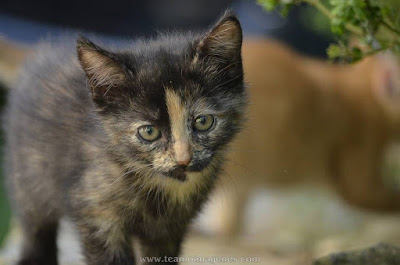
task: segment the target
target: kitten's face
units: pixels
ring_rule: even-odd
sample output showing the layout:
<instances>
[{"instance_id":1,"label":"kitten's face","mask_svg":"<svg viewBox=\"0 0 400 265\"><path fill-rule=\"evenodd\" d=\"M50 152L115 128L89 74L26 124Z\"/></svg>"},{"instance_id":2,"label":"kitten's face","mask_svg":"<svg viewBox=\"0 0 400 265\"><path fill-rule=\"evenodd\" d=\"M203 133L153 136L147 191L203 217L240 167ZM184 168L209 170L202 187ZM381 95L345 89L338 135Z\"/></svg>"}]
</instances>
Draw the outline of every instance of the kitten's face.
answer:
<instances>
[{"instance_id":1,"label":"kitten's face","mask_svg":"<svg viewBox=\"0 0 400 265\"><path fill-rule=\"evenodd\" d=\"M203 36L184 36L162 37L157 40L139 44L131 50L111 53L101 49L86 40L79 40L78 45L78 53L80 61L90 81L93 99L107 131L111 138L111 149L129 170L142 173L149 178L158 177L184 182L192 176L218 168L223 150L240 127L246 102L241 57L241 47L242 37L239 23L234 16L224 16L211 31Z\"/></svg>"}]
</instances>

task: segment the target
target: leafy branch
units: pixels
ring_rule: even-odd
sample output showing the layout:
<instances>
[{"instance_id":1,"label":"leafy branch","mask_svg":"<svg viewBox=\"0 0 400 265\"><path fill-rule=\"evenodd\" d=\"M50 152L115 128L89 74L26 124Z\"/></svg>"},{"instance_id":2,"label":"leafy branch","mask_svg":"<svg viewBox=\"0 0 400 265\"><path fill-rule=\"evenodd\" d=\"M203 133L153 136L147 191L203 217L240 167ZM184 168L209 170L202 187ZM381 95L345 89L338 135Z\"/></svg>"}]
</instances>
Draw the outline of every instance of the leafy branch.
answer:
<instances>
[{"instance_id":1,"label":"leafy branch","mask_svg":"<svg viewBox=\"0 0 400 265\"><path fill-rule=\"evenodd\" d=\"M258 3L264 7L267 11L278 10L282 15L287 15L291 8L296 5L305 4L312 6L326 17L330 22L331 30L338 38L338 44L331 44L327 51L330 58L335 59L339 58L353 62L361 59L365 56L372 55L382 51L389 50L396 53L400 53L400 5L398 0L257 0Z\"/></svg>"}]
</instances>

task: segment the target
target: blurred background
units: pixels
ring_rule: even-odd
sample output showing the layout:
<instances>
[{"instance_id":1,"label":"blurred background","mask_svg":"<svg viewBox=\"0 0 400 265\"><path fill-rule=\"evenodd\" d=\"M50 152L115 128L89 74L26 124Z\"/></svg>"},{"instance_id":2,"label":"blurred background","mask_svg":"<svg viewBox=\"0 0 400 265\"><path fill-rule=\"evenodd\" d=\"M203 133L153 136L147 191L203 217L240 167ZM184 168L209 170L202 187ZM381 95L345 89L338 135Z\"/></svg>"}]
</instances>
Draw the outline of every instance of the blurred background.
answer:
<instances>
[{"instance_id":1,"label":"blurred background","mask_svg":"<svg viewBox=\"0 0 400 265\"><path fill-rule=\"evenodd\" d=\"M34 0L1 0L0 5L0 37L8 41L9 46L0 46L0 65L3 57L11 57L20 62L22 57L12 51L15 46L25 49L46 38L72 33L78 31L96 35L105 40L122 41L131 38L155 36L159 31L172 30L205 30L228 8L232 8L237 14L242 24L246 41L259 39L276 40L287 45L301 55L322 60L326 60L326 49L333 38L330 32L328 22L307 6L296 7L286 18L274 12L267 13L253 0L172 0L168 1L146 0L125 0L103 1L80 0L58 1ZM253 190L246 200L240 203L244 204L244 210L240 215L240 230L226 232L222 214L226 208L237 207L223 194L230 191L223 190L215 196L195 223L191 234L185 246L183 256L232 256L259 257L261 264L310 264L311 260L334 251L363 247L381 241L400 243L400 220L397 214L382 214L349 205L331 189L321 189L319 185L304 184L295 187L282 185L277 188L265 186ZM17 225L12 221L10 208L6 198L5 186L0 185L0 264L12 264L17 256L20 236ZM73 228L67 221L63 226L62 236L59 241L62 258L61 264L80 264L79 249ZM8 88L7 84L2 84L0 102L3 107ZM397 175L397 160L393 160L392 168ZM240 187L233 187L234 192L240 193ZM10 69L0 68L4 73L15 68ZM291 79L289 71L286 76Z\"/></svg>"},{"instance_id":2,"label":"blurred background","mask_svg":"<svg viewBox=\"0 0 400 265\"><path fill-rule=\"evenodd\" d=\"M181 0L162 1L152 0L148 1L128 0L119 0L115 2L83 1L76 0L51 2L43 0L33 2L28 0L3 0L0 4L0 27L2 35L11 39L27 43L34 43L47 36L63 34L67 31L75 30L93 32L108 38L119 39L155 36L156 32L170 29L187 30L205 29L214 22L222 12L228 8L235 9L241 21L246 36L267 36L279 39L290 44L300 51L319 56L325 56L325 49L329 42L329 26L325 27L326 32L320 29L322 25L318 23L319 27L311 27L307 17L309 17L309 8L300 8L291 13L289 17L284 18L275 13L266 14L264 10L254 1L211 0L199 1L191 0L187 1ZM315 29L319 30L320 34L315 34Z\"/></svg>"}]
</instances>

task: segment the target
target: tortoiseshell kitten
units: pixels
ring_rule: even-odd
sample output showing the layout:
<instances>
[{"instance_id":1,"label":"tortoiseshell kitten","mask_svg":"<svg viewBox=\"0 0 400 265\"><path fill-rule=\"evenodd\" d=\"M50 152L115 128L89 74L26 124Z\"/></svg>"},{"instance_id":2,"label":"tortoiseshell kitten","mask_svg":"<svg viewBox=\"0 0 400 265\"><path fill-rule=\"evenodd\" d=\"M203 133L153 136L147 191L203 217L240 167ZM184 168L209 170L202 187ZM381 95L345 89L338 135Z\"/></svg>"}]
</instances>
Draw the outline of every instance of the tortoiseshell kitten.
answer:
<instances>
[{"instance_id":1,"label":"tortoiseshell kitten","mask_svg":"<svg viewBox=\"0 0 400 265\"><path fill-rule=\"evenodd\" d=\"M66 44L44 44L27 63L16 86L11 89L5 127L7 137L6 164L10 190L23 229L24 243L20 264L57 265L56 235L59 219L65 215L70 216L79 229L86 264L94 265L111 264L115 265L136 264L138 257L173 257L179 255L183 238L189 223L199 210L213 187L220 170L228 144L241 126L247 99L244 85L241 55L242 34L239 20L228 11L207 34L180 34L160 36L156 39L136 42L130 47L115 49L102 48L82 37L78 38L75 50ZM132 249L132 237L138 240L139 249ZM168 264L165 260L161 262L143 262L147 264Z\"/></svg>"}]
</instances>

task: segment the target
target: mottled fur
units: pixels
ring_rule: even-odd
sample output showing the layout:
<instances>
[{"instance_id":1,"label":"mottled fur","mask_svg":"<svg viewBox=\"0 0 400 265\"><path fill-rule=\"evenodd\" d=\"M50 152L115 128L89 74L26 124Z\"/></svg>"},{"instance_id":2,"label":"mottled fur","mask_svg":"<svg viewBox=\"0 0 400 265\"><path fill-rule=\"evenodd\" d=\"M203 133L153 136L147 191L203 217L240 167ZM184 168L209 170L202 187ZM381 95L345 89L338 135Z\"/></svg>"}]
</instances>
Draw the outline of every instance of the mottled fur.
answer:
<instances>
[{"instance_id":1,"label":"mottled fur","mask_svg":"<svg viewBox=\"0 0 400 265\"><path fill-rule=\"evenodd\" d=\"M17 85L11 90L5 124L7 138L6 167L10 190L24 232L24 247L19 264L57 264L55 241L58 221L64 214L72 217L79 230L87 264L135 264L135 256L178 256L187 225L200 209L213 186L221 168L226 147L241 126L246 102L241 56L242 35L239 22L234 15L226 13L211 31L205 34L178 34L161 36L152 40L139 40L129 47L117 49L102 48L83 38L78 39L76 52L70 43L42 44L27 64ZM150 143L140 138L137 132L139 126L154 124L162 131L160 139ZM216 118L212 129L206 132L193 131L193 118L210 113ZM132 235L139 241L140 253L132 249ZM181 159L191 159L187 166L178 165Z\"/></svg>"}]
</instances>

